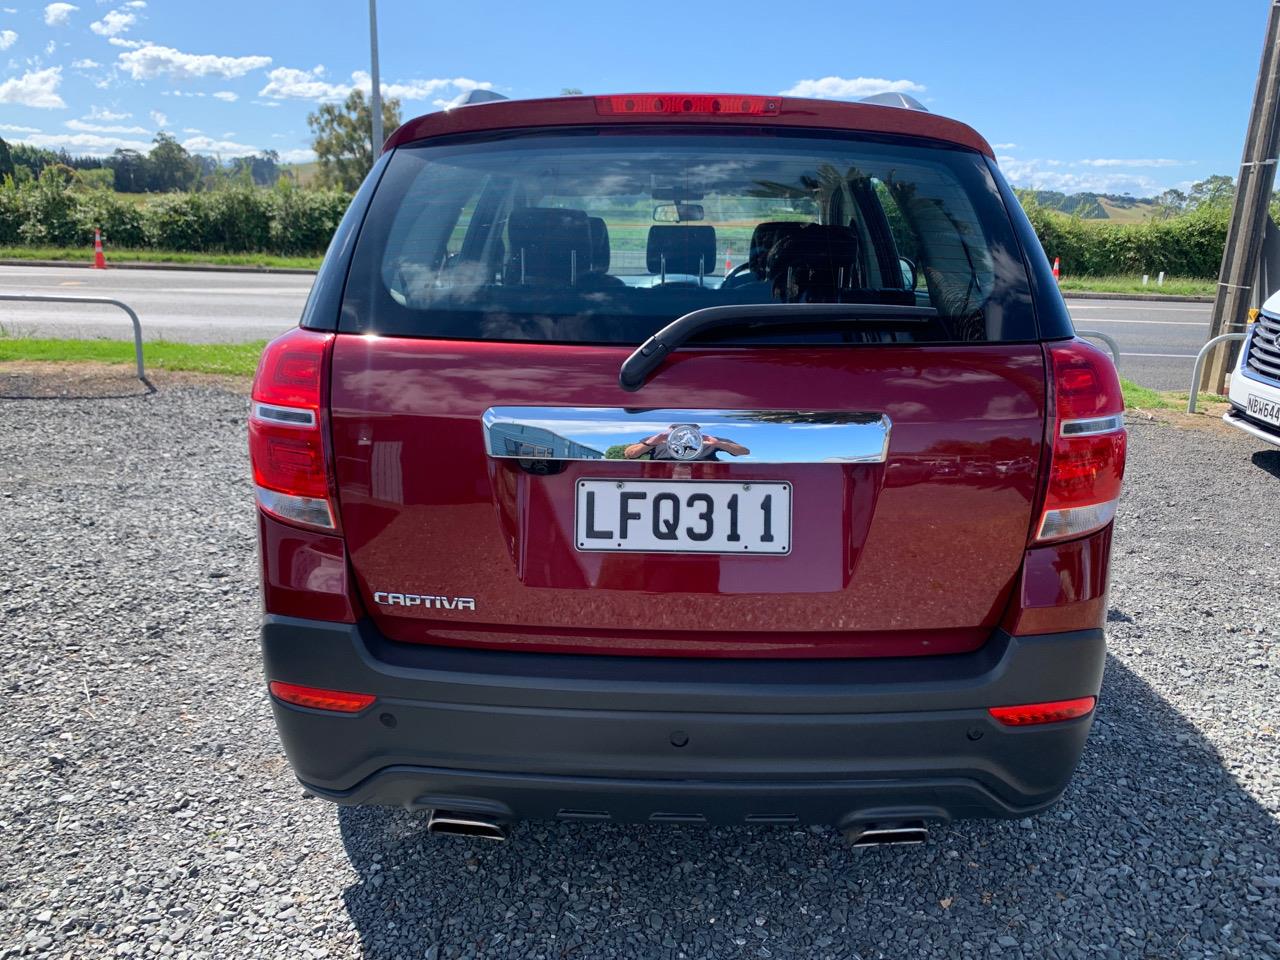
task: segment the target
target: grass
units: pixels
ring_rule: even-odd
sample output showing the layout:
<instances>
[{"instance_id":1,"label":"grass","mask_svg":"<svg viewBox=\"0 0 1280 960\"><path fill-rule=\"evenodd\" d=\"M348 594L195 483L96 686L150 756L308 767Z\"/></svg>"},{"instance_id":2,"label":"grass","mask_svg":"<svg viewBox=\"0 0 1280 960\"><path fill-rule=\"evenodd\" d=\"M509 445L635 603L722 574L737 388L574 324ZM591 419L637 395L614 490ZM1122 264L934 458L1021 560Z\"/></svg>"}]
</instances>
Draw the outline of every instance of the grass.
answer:
<instances>
[{"instance_id":1,"label":"grass","mask_svg":"<svg viewBox=\"0 0 1280 960\"><path fill-rule=\"evenodd\" d=\"M147 370L163 370L239 376L253 376L265 341L234 344L193 344L162 341L144 342L144 360ZM133 341L98 339L56 339L13 337L0 334L0 361L90 362L133 365L135 359Z\"/></svg>"},{"instance_id":2,"label":"grass","mask_svg":"<svg viewBox=\"0 0 1280 960\"><path fill-rule=\"evenodd\" d=\"M153 340L143 345L146 368L222 375L253 376L265 341L237 344L192 344ZM93 362L115 364L132 364L134 360L132 341L99 339L55 339L31 338L7 335L0 327L0 361ZM1185 409L1188 394L1172 391L1159 391L1141 386L1129 380L1121 380L1126 406L1130 409L1157 410ZM1200 402L1220 402L1222 398L1202 392Z\"/></svg>"},{"instance_id":3,"label":"grass","mask_svg":"<svg viewBox=\"0 0 1280 960\"><path fill-rule=\"evenodd\" d=\"M271 267L317 269L322 257L294 257L255 253L226 254L214 253L191 253L144 249L108 249L106 255L108 264L126 262L168 263L198 265ZM91 248L0 246L0 259L74 261L91 262L93 255Z\"/></svg>"},{"instance_id":4,"label":"grass","mask_svg":"<svg viewBox=\"0 0 1280 960\"><path fill-rule=\"evenodd\" d=\"M1176 277L1166 277L1163 286L1156 286L1156 275L1152 274L1147 286L1142 285L1141 276L1063 276L1059 285L1064 292L1083 293L1120 293L1139 294L1155 297L1166 295L1195 296L1213 296L1218 283L1214 280Z\"/></svg>"},{"instance_id":5,"label":"grass","mask_svg":"<svg viewBox=\"0 0 1280 960\"><path fill-rule=\"evenodd\" d=\"M1130 380L1122 378L1121 382L1126 409L1157 410L1185 410L1189 396L1188 392L1168 391L1160 391L1138 385ZM1224 398L1213 394L1203 392L1198 395L1198 404L1222 402Z\"/></svg>"},{"instance_id":6,"label":"grass","mask_svg":"<svg viewBox=\"0 0 1280 960\"><path fill-rule=\"evenodd\" d=\"M1159 209L1154 203L1139 201L1134 206L1128 207L1118 206L1099 196L1098 203L1107 214L1109 220L1114 223L1143 223L1155 216Z\"/></svg>"}]
</instances>

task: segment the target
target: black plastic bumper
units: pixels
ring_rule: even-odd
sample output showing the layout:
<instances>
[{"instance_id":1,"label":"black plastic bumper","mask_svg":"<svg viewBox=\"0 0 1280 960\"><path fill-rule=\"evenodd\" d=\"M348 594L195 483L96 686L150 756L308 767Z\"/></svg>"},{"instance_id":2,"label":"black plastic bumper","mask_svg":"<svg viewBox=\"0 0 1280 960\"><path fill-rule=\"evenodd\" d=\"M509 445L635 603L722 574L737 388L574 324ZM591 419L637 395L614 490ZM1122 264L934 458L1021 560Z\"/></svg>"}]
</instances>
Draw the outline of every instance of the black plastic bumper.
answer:
<instances>
[{"instance_id":1,"label":"black plastic bumper","mask_svg":"<svg viewBox=\"0 0 1280 960\"><path fill-rule=\"evenodd\" d=\"M1066 786L1083 749L1092 717L1036 727L1006 728L989 718L987 707L1067 699L1099 692L1106 648L1101 630L1025 638L997 634L980 650L966 655L875 660L779 661L657 659L529 654L412 646L387 642L369 622L351 625L268 616L261 630L267 678L378 695L378 701L357 716L339 715L274 702L275 718L290 761L303 784L316 795L344 804L382 804L486 813L497 819L536 818L847 824L856 821L1025 816L1053 804Z\"/></svg>"}]
</instances>

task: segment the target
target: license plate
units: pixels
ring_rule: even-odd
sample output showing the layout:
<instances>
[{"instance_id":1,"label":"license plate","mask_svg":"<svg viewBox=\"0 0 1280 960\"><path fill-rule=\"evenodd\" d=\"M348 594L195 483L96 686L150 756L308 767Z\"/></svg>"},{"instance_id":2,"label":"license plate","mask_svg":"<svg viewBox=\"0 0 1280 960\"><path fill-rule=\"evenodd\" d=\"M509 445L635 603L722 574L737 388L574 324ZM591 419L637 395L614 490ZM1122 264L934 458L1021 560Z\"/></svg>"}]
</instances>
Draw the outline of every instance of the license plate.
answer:
<instances>
[{"instance_id":1,"label":"license plate","mask_svg":"<svg viewBox=\"0 0 1280 960\"><path fill-rule=\"evenodd\" d=\"M1247 401L1247 410L1249 415L1258 419L1280 426L1280 402L1249 394Z\"/></svg>"},{"instance_id":2,"label":"license plate","mask_svg":"<svg viewBox=\"0 0 1280 960\"><path fill-rule=\"evenodd\" d=\"M680 481L625 481L586 479L577 481L575 543L580 551L746 554L786 554L790 552L791 512L791 485L784 482Z\"/></svg>"}]
</instances>

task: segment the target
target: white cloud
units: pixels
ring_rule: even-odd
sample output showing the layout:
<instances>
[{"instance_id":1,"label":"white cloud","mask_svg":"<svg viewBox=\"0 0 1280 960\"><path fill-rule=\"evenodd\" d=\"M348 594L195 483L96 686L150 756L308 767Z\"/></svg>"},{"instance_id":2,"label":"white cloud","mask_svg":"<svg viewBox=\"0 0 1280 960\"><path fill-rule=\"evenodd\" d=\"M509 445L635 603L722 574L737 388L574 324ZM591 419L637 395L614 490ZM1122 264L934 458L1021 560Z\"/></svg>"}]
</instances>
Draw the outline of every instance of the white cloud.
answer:
<instances>
[{"instance_id":1,"label":"white cloud","mask_svg":"<svg viewBox=\"0 0 1280 960\"><path fill-rule=\"evenodd\" d=\"M0 51L9 49L18 40L18 34L12 30L7 29L0 31Z\"/></svg>"},{"instance_id":2,"label":"white cloud","mask_svg":"<svg viewBox=\"0 0 1280 960\"><path fill-rule=\"evenodd\" d=\"M19 77L13 77L0 84L0 103L13 103L35 108L52 109L65 109L67 104L56 91L61 81L61 67L52 67L41 70L28 72Z\"/></svg>"},{"instance_id":3,"label":"white cloud","mask_svg":"<svg viewBox=\"0 0 1280 960\"><path fill-rule=\"evenodd\" d=\"M44 9L44 23L49 26L66 26L69 22L71 13L80 9L76 5L64 2L54 2L47 5Z\"/></svg>"},{"instance_id":4,"label":"white cloud","mask_svg":"<svg viewBox=\"0 0 1280 960\"><path fill-rule=\"evenodd\" d=\"M109 121L116 121L130 118L132 114L125 112L115 112L108 109L92 106L89 112L83 119L90 120Z\"/></svg>"},{"instance_id":5,"label":"white cloud","mask_svg":"<svg viewBox=\"0 0 1280 960\"><path fill-rule=\"evenodd\" d=\"M268 108L279 108L281 105L279 101L269 101L255 100L251 102L256 105Z\"/></svg>"},{"instance_id":6,"label":"white cloud","mask_svg":"<svg viewBox=\"0 0 1280 960\"><path fill-rule=\"evenodd\" d=\"M197 128L192 128L188 127L183 129L183 133L190 135L197 135L202 133L203 131Z\"/></svg>"},{"instance_id":7,"label":"white cloud","mask_svg":"<svg viewBox=\"0 0 1280 960\"><path fill-rule=\"evenodd\" d=\"M154 110L150 110L150 118L155 125L162 128L168 125L168 118L164 113Z\"/></svg>"},{"instance_id":8,"label":"white cloud","mask_svg":"<svg viewBox=\"0 0 1280 960\"><path fill-rule=\"evenodd\" d=\"M129 39L117 36L108 38L108 43L115 46L128 49L137 49L148 45L145 41Z\"/></svg>"},{"instance_id":9,"label":"white cloud","mask_svg":"<svg viewBox=\"0 0 1280 960\"><path fill-rule=\"evenodd\" d=\"M1098 168L1112 168L1116 167L1139 168L1162 168L1191 165L1196 162L1162 158L1140 159L1102 158L1095 159L1085 159L1078 161L1079 165Z\"/></svg>"},{"instance_id":10,"label":"white cloud","mask_svg":"<svg viewBox=\"0 0 1280 960\"><path fill-rule=\"evenodd\" d=\"M1130 193L1136 196L1151 196L1165 188L1152 178L1141 174L1100 169L1095 172L1077 173L1062 169L1063 162L1037 159L1020 160L1007 156L1000 156L997 161L1005 175L1014 186L1036 189L1056 190L1066 193L1086 192L1123 194Z\"/></svg>"},{"instance_id":11,"label":"white cloud","mask_svg":"<svg viewBox=\"0 0 1280 960\"><path fill-rule=\"evenodd\" d=\"M50 56L57 50L57 42L51 39L45 44L45 52L46 56Z\"/></svg>"},{"instance_id":12,"label":"white cloud","mask_svg":"<svg viewBox=\"0 0 1280 960\"><path fill-rule=\"evenodd\" d=\"M224 140L216 139L203 135L188 138L182 142L182 146L189 151L195 153L215 153L237 155L255 154L259 151L257 147Z\"/></svg>"},{"instance_id":13,"label":"white cloud","mask_svg":"<svg viewBox=\"0 0 1280 960\"><path fill-rule=\"evenodd\" d=\"M926 86L907 79L895 80L864 77L845 78L829 76L824 78L800 80L788 89L781 91L781 95L827 99L855 99L882 93L924 93Z\"/></svg>"},{"instance_id":14,"label":"white cloud","mask_svg":"<svg viewBox=\"0 0 1280 960\"><path fill-rule=\"evenodd\" d=\"M279 157L282 162L289 163L306 163L314 161L316 157L314 150L307 148L298 148L279 152Z\"/></svg>"},{"instance_id":15,"label":"white cloud","mask_svg":"<svg viewBox=\"0 0 1280 960\"><path fill-rule=\"evenodd\" d=\"M6 124L0 124L0 131L12 133L29 134L39 134L41 131L37 128L18 125Z\"/></svg>"},{"instance_id":16,"label":"white cloud","mask_svg":"<svg viewBox=\"0 0 1280 960\"><path fill-rule=\"evenodd\" d=\"M216 99L221 101L230 103L238 100L238 94L230 91L217 91L211 95Z\"/></svg>"},{"instance_id":17,"label":"white cloud","mask_svg":"<svg viewBox=\"0 0 1280 960\"><path fill-rule=\"evenodd\" d=\"M268 74L268 83L259 91L259 96L277 99L330 100L339 100L346 97L351 89L348 85L329 83L318 78L325 72L323 66L317 66L311 71L282 67L271 70Z\"/></svg>"},{"instance_id":18,"label":"white cloud","mask_svg":"<svg viewBox=\"0 0 1280 960\"><path fill-rule=\"evenodd\" d=\"M21 137L16 141L48 149L65 149L72 153L96 156L110 155L115 149L131 149L146 153L151 149L152 144L148 142L87 133L73 134L38 134Z\"/></svg>"},{"instance_id":19,"label":"white cloud","mask_svg":"<svg viewBox=\"0 0 1280 960\"><path fill-rule=\"evenodd\" d=\"M130 2L124 3L122 7L133 9L143 9L147 7L145 0L130 0Z\"/></svg>"},{"instance_id":20,"label":"white cloud","mask_svg":"<svg viewBox=\"0 0 1280 960\"><path fill-rule=\"evenodd\" d=\"M122 134L149 135L151 131L140 126L104 125L90 123L83 120L69 120L64 124L70 129L83 132Z\"/></svg>"},{"instance_id":21,"label":"white cloud","mask_svg":"<svg viewBox=\"0 0 1280 960\"><path fill-rule=\"evenodd\" d=\"M71 65L73 68L82 69L90 69L97 68L102 65L98 62L88 58L74 60Z\"/></svg>"},{"instance_id":22,"label":"white cloud","mask_svg":"<svg viewBox=\"0 0 1280 960\"><path fill-rule=\"evenodd\" d=\"M1018 143L997 143L992 145L995 150L1012 150L1018 148Z\"/></svg>"},{"instance_id":23,"label":"white cloud","mask_svg":"<svg viewBox=\"0 0 1280 960\"><path fill-rule=\"evenodd\" d=\"M189 79L216 76L230 79L242 76L252 71L269 65L272 59L267 56L223 56L211 54L190 54L171 48L148 43L140 48L118 55L118 65L136 80L145 80L163 76L178 79Z\"/></svg>"},{"instance_id":24,"label":"white cloud","mask_svg":"<svg viewBox=\"0 0 1280 960\"><path fill-rule=\"evenodd\" d=\"M108 37L114 37L128 31L136 21L136 15L118 10L109 11L101 20L90 23L90 30L101 36Z\"/></svg>"},{"instance_id":25,"label":"white cloud","mask_svg":"<svg viewBox=\"0 0 1280 960\"><path fill-rule=\"evenodd\" d=\"M369 93L373 86L368 72L358 71L351 73L351 83L331 82L324 79L324 66L318 66L309 71L294 68L280 67L268 72L268 83L259 92L259 96L274 99L293 99L317 101L331 101L344 99L354 88ZM464 93L477 89L492 89L493 83L463 77L387 82L380 83L383 97L407 100L427 100L442 92L457 92ZM436 105L450 102L450 98L435 100Z\"/></svg>"}]
</instances>

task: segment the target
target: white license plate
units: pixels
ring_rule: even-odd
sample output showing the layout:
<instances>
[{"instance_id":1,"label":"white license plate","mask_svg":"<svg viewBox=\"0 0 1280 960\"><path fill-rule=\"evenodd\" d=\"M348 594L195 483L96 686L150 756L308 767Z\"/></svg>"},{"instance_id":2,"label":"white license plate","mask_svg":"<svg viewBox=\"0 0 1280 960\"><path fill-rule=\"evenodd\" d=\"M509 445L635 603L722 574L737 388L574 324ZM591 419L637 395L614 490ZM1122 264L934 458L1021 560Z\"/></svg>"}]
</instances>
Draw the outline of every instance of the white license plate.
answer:
<instances>
[{"instance_id":1,"label":"white license plate","mask_svg":"<svg viewBox=\"0 0 1280 960\"><path fill-rule=\"evenodd\" d=\"M586 479L577 482L575 541L579 551L664 552L738 554L786 554L790 552L791 514L791 485L784 482L679 481L625 481Z\"/></svg>"},{"instance_id":2,"label":"white license plate","mask_svg":"<svg viewBox=\"0 0 1280 960\"><path fill-rule=\"evenodd\" d=\"M1280 426L1280 402L1264 398L1256 395L1250 394L1247 399L1247 411L1250 416Z\"/></svg>"}]
</instances>

